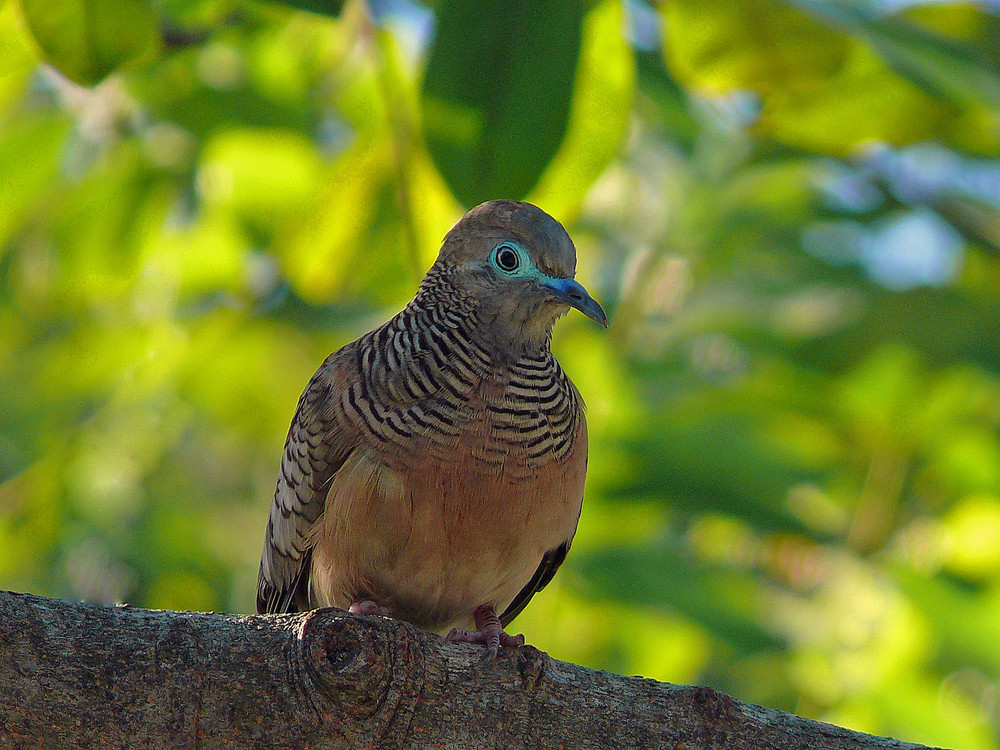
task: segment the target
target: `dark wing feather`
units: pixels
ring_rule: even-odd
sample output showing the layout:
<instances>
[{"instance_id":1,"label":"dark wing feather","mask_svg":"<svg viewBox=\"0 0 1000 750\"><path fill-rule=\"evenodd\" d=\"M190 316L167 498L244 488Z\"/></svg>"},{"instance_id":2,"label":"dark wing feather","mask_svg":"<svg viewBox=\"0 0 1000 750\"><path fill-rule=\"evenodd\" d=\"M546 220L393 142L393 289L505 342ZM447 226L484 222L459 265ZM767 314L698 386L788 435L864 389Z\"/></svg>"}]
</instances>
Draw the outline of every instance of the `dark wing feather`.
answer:
<instances>
[{"instance_id":1,"label":"dark wing feather","mask_svg":"<svg viewBox=\"0 0 1000 750\"><path fill-rule=\"evenodd\" d=\"M272 585L264 573L262 560L258 578L257 609L259 614L274 613L291 613L309 610L309 592L311 561L311 548L304 553L297 569L297 574L290 586L282 589Z\"/></svg>"},{"instance_id":2,"label":"dark wing feather","mask_svg":"<svg viewBox=\"0 0 1000 750\"><path fill-rule=\"evenodd\" d=\"M258 577L257 609L260 614L298 611L309 607L309 579L311 564L309 530L324 510L326 494L334 475L354 447L351 432L337 417L340 409L341 363L348 359L339 352L329 358L310 381L300 399L288 433L264 542Z\"/></svg>"},{"instance_id":3,"label":"dark wing feather","mask_svg":"<svg viewBox=\"0 0 1000 750\"><path fill-rule=\"evenodd\" d=\"M499 617L502 626L506 627L527 605L535 593L543 589L552 579L558 569L565 559L569 548L569 540L545 553L538 567L529 582L524 586L504 612Z\"/></svg>"}]
</instances>

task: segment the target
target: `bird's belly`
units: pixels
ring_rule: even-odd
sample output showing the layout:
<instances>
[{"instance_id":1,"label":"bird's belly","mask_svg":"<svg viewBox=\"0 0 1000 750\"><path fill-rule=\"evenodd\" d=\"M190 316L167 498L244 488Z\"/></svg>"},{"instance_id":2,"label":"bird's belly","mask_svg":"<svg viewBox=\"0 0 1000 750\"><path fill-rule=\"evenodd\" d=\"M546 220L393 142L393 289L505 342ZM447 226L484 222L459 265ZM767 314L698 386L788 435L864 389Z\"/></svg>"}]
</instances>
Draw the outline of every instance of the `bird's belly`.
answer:
<instances>
[{"instance_id":1,"label":"bird's belly","mask_svg":"<svg viewBox=\"0 0 1000 750\"><path fill-rule=\"evenodd\" d=\"M534 472L514 465L490 466L472 459L476 441L467 441L443 454L426 454L404 464L382 460L370 450L353 455L334 479L313 551L313 591L318 603L347 608L354 600L371 599L389 608L397 616L429 630L444 631L452 627L470 627L474 608L490 603L501 613L531 577L545 553L573 536L582 500L584 461L558 461Z\"/></svg>"}]
</instances>

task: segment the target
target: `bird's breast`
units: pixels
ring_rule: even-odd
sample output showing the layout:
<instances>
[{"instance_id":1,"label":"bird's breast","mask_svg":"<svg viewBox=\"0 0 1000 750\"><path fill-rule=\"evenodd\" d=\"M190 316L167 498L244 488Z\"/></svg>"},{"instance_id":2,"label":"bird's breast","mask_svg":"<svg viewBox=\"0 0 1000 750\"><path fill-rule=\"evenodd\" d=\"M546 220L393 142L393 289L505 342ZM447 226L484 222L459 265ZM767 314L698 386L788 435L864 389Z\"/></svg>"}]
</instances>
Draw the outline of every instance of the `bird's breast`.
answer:
<instances>
[{"instance_id":1,"label":"bird's breast","mask_svg":"<svg viewBox=\"0 0 1000 750\"><path fill-rule=\"evenodd\" d=\"M346 389L341 407L343 412L372 450L383 452L389 463L401 468L418 461L444 465L467 462L471 457L479 472L523 475L553 461L560 462L570 454L583 416L576 390L560 370L550 368L539 372L500 371L473 378L450 377L447 371L437 376L442 386L426 396L401 403L382 398L361 380Z\"/></svg>"},{"instance_id":2,"label":"bird's breast","mask_svg":"<svg viewBox=\"0 0 1000 750\"><path fill-rule=\"evenodd\" d=\"M432 629L467 623L474 607L491 602L501 612L530 578L544 554L573 536L582 501L587 452L586 427L573 385L558 373L526 378L513 375L479 379L464 389L443 389L422 399L390 408L370 397L371 391L355 385L346 390L344 412L365 439L332 482L314 552L314 588L320 601L345 606L356 597L371 597L384 602L406 619Z\"/></svg>"},{"instance_id":3,"label":"bird's breast","mask_svg":"<svg viewBox=\"0 0 1000 750\"><path fill-rule=\"evenodd\" d=\"M471 626L471 613L478 605L490 603L502 612L533 574L544 554L573 536L582 501L585 467L585 441L578 443L571 458L527 471L497 470L479 458L483 442L474 433L445 459L431 451L402 466L380 453L359 450L333 480L314 552L314 588L321 602L344 607L361 598L372 598L385 604L400 617L432 630Z\"/></svg>"}]
</instances>

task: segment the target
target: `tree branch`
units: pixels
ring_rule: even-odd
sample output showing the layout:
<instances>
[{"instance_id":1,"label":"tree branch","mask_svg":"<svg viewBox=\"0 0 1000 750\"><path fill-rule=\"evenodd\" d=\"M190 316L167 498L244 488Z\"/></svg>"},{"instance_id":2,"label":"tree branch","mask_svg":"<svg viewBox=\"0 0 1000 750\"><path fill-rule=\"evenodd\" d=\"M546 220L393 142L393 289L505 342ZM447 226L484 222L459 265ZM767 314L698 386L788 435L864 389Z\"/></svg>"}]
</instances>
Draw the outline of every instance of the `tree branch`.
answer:
<instances>
[{"instance_id":1,"label":"tree branch","mask_svg":"<svg viewBox=\"0 0 1000 750\"><path fill-rule=\"evenodd\" d=\"M480 662L482 648L449 642L402 623L381 618L355 616L328 609L298 615L250 616L171 612L71 603L11 592L0 592L0 747L134 747L405 748L448 747L710 748L913 749L919 746L863 734L740 702L709 688L680 686L600 672L560 662L533 648L504 649L498 662Z\"/></svg>"}]
</instances>

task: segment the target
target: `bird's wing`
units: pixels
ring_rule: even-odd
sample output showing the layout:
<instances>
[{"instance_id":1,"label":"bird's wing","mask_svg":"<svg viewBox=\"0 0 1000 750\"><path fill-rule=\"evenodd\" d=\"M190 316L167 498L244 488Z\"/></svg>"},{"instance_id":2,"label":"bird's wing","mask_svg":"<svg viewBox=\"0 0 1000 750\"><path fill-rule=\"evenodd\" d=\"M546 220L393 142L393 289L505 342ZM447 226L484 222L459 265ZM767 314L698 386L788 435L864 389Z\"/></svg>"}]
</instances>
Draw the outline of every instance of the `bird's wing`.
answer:
<instances>
[{"instance_id":1,"label":"bird's wing","mask_svg":"<svg viewBox=\"0 0 1000 750\"><path fill-rule=\"evenodd\" d=\"M347 385L350 357L343 349L330 357L312 378L301 396L287 437L265 537L258 578L257 609L260 614L292 612L308 608L311 549L309 539L311 527L323 512L327 492L335 474L358 443L352 427L341 418L340 396Z\"/></svg>"},{"instance_id":2,"label":"bird's wing","mask_svg":"<svg viewBox=\"0 0 1000 750\"><path fill-rule=\"evenodd\" d=\"M527 605L536 592L541 590L551 581L559 567L565 559L571 542L567 541L544 554L538 567L527 584L522 588L508 607L499 617L502 626L506 627Z\"/></svg>"},{"instance_id":3,"label":"bird's wing","mask_svg":"<svg viewBox=\"0 0 1000 750\"><path fill-rule=\"evenodd\" d=\"M535 594L547 586L567 556L577 526L582 505L588 453L588 436L586 422L583 412L583 400L576 388L566 377L564 383L570 395L569 408L579 413L574 441L575 447L567 460L575 469L576 482L570 482L569 494L577 499L574 513L571 519L572 524L564 531L568 532L563 542L544 553L538 566L529 580L499 617L502 626L506 627L527 605Z\"/></svg>"}]
</instances>

